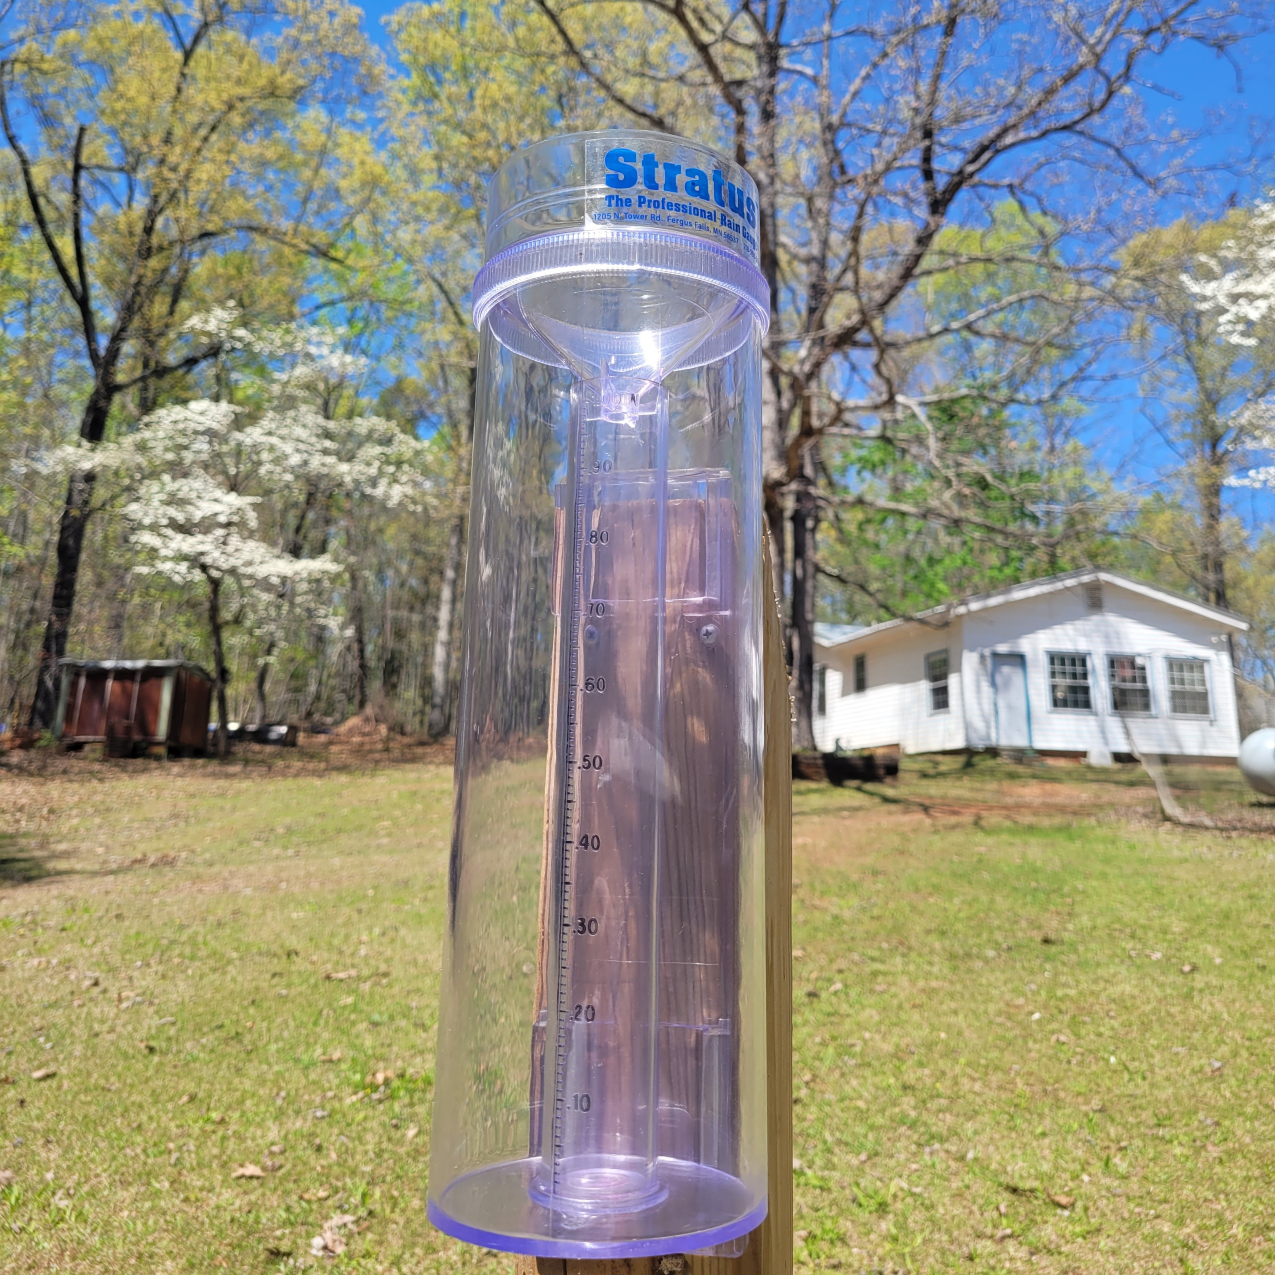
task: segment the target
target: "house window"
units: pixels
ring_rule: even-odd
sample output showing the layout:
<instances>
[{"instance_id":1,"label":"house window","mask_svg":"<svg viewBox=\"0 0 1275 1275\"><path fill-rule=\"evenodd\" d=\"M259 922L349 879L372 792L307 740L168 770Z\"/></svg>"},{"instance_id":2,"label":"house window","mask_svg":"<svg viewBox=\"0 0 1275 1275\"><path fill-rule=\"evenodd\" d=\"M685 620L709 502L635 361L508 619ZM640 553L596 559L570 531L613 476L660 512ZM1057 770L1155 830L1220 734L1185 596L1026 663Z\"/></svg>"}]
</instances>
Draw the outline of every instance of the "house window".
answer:
<instances>
[{"instance_id":1,"label":"house window","mask_svg":"<svg viewBox=\"0 0 1275 1275\"><path fill-rule=\"evenodd\" d=\"M1052 708L1092 711L1088 659L1087 655L1070 653L1049 653L1049 667Z\"/></svg>"},{"instance_id":2,"label":"house window","mask_svg":"<svg viewBox=\"0 0 1275 1275\"><path fill-rule=\"evenodd\" d=\"M1111 655L1108 659L1113 711L1118 714L1125 713L1148 714L1152 712L1150 688L1146 661L1140 656Z\"/></svg>"},{"instance_id":3,"label":"house window","mask_svg":"<svg viewBox=\"0 0 1275 1275\"><path fill-rule=\"evenodd\" d=\"M854 669L853 684L855 693L861 693L867 690L866 654L857 654L854 659Z\"/></svg>"},{"instance_id":4,"label":"house window","mask_svg":"<svg viewBox=\"0 0 1275 1275\"><path fill-rule=\"evenodd\" d=\"M1210 713L1210 702L1204 661L1195 660L1168 659L1167 665L1170 711L1176 715L1209 717Z\"/></svg>"},{"instance_id":5,"label":"house window","mask_svg":"<svg viewBox=\"0 0 1275 1275\"><path fill-rule=\"evenodd\" d=\"M945 650L925 655L925 674L929 689L929 705L931 713L947 712L949 708L949 665L948 652Z\"/></svg>"},{"instance_id":6,"label":"house window","mask_svg":"<svg viewBox=\"0 0 1275 1275\"><path fill-rule=\"evenodd\" d=\"M827 714L827 666L817 666L815 671L816 683L816 711L818 715L823 716Z\"/></svg>"}]
</instances>

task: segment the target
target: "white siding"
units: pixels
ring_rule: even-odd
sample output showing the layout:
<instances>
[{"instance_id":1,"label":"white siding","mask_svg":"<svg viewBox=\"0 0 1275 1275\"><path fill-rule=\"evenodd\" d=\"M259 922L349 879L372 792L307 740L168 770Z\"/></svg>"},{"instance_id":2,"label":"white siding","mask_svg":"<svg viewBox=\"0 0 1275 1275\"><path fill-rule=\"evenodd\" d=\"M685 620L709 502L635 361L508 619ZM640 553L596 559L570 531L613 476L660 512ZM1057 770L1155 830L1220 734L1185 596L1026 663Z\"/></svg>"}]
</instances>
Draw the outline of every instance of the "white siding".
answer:
<instances>
[{"instance_id":1,"label":"white siding","mask_svg":"<svg viewBox=\"0 0 1275 1275\"><path fill-rule=\"evenodd\" d=\"M839 738L842 748L852 749L898 745L908 753L954 750L965 747L962 696L960 622L938 629L917 625L901 626L863 641L819 652L819 661L827 664L828 715L815 718L816 743L823 751L831 751ZM929 707L929 686L925 679L925 655L946 649L949 657L949 707L946 712L932 713ZM853 691L854 655L863 653L867 660L867 689L859 694Z\"/></svg>"},{"instance_id":2,"label":"white siding","mask_svg":"<svg viewBox=\"0 0 1275 1275\"><path fill-rule=\"evenodd\" d=\"M1132 730L1139 751L1198 756L1237 756L1239 740L1229 649L1216 624L1182 609L1106 583L1103 587L1104 607L1099 612L1087 609L1084 585L964 615L965 652L962 663L968 737L972 747L996 745L995 707L990 676L991 655L996 652L1019 653L1025 656L1033 745L1036 749L1078 751L1105 748L1113 752L1131 752L1127 730ZM1153 713L1124 721L1112 711L1107 655L1136 655L1147 659ZM1210 686L1211 718L1178 718L1169 712L1166 659L1199 659L1206 663ZM1049 683L1049 652L1077 652L1089 657L1092 712L1053 709Z\"/></svg>"},{"instance_id":3,"label":"white siding","mask_svg":"<svg viewBox=\"0 0 1275 1275\"><path fill-rule=\"evenodd\" d=\"M1103 583L1103 610L1088 609L1084 584L969 612L939 630L913 622L820 650L816 658L827 666L828 713L815 719L816 743L830 751L838 739L846 749L900 744L907 753L996 746L996 716L991 671L993 653L1018 653L1025 658L1032 745L1041 751L1130 751L1129 729L1140 752L1232 758L1238 754L1239 734L1229 649L1222 628L1208 618L1107 582ZM1143 656L1148 664L1152 714L1123 720L1112 711L1107 655ZM1211 712L1209 719L1175 716L1170 712L1167 659L1198 659L1206 663ZM1049 652L1083 653L1088 657L1092 711L1053 709L1049 681ZM946 647L949 653L950 710L944 714L930 713L924 673L924 655ZM867 655L868 690L860 694L840 692L853 686L854 656Z\"/></svg>"}]
</instances>

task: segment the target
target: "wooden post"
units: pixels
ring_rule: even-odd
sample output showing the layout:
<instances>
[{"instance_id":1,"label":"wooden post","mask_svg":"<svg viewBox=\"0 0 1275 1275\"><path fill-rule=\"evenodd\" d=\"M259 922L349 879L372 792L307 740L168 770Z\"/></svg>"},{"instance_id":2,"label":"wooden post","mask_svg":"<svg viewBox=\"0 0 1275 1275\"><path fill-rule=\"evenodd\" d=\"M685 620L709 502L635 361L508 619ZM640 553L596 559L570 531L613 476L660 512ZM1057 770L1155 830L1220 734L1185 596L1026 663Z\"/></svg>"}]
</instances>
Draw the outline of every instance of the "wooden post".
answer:
<instances>
[{"instance_id":1,"label":"wooden post","mask_svg":"<svg viewBox=\"0 0 1275 1275\"><path fill-rule=\"evenodd\" d=\"M764 619L764 670L766 730L765 759L768 1165L768 1216L749 1236L745 1253L739 1258L721 1258L672 1253L664 1257L597 1261L517 1257L516 1275L789 1275L793 1267L792 1084L791 797L791 706L778 603L773 594ZM773 581L769 536L765 543L764 581Z\"/></svg>"}]
</instances>

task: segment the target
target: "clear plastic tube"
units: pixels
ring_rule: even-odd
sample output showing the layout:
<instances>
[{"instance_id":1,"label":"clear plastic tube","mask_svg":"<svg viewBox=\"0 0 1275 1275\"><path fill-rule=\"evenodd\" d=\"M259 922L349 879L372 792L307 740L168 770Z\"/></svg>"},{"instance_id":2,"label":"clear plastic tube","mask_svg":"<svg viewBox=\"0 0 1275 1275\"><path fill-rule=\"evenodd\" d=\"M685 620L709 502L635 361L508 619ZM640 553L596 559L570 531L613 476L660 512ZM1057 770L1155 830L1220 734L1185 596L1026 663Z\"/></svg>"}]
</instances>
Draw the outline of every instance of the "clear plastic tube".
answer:
<instances>
[{"instance_id":1,"label":"clear plastic tube","mask_svg":"<svg viewBox=\"0 0 1275 1275\"><path fill-rule=\"evenodd\" d=\"M566 1257L642 1256L729 1243L759 1224L766 1210L760 663L760 340L767 316L766 291L729 216L715 224L711 199L699 209L696 235L659 220L610 225L615 175L671 182L690 171L745 210L756 194L743 171L681 138L618 133L553 140L519 153L493 183L489 244L501 248L474 288L481 337L457 776L429 1194L430 1218L453 1236L509 1251ZM511 225L536 229L548 220L553 232L511 239Z\"/></svg>"}]
</instances>

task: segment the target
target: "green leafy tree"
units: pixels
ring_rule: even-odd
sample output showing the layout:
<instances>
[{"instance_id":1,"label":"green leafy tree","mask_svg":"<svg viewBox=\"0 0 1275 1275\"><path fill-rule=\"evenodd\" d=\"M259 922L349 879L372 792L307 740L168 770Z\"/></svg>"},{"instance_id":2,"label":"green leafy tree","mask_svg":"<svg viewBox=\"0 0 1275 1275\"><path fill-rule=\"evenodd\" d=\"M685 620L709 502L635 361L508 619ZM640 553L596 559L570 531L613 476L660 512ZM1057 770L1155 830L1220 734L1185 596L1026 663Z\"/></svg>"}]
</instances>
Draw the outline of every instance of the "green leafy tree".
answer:
<instances>
[{"instance_id":1,"label":"green leafy tree","mask_svg":"<svg viewBox=\"0 0 1275 1275\"><path fill-rule=\"evenodd\" d=\"M521 143L572 127L600 127L616 114L604 91L562 60L552 22L538 8L517 3L497 6L442 0L438 3L405 5L392 19L391 32L407 74L390 99L388 132L395 138L387 161L400 197L385 230L387 244L412 279L415 337L428 355L421 360L423 386L431 400L431 423L447 444L447 476L451 499L431 661L428 728L436 736L446 728L469 488L477 346L468 306L471 281L482 262L488 181L499 166ZM627 54L636 52L635 35L614 22L609 25Z\"/></svg>"},{"instance_id":2,"label":"green leafy tree","mask_svg":"<svg viewBox=\"0 0 1275 1275\"><path fill-rule=\"evenodd\" d=\"M335 265L361 210L369 203L355 112L380 72L359 30L360 11L342 2L309 0L120 0L57 11L35 0L0 63L0 121L20 179L26 212L68 306L88 386L79 415L79 435L90 448L100 443L121 400L132 393L139 417L153 409L162 390L217 356L223 345L192 330L191 317L233 296L248 317L290 308L303 281L294 267L298 259ZM31 723L46 727L53 718L57 661L65 652L95 478L89 463L69 475L56 545L56 573L42 647Z\"/></svg>"},{"instance_id":3,"label":"green leafy tree","mask_svg":"<svg viewBox=\"0 0 1275 1275\"><path fill-rule=\"evenodd\" d=\"M1154 540L1156 547L1173 559L1192 592L1214 605L1231 606L1229 582L1245 540L1233 517L1228 517L1224 498L1227 482L1244 466L1261 432L1260 416L1246 409L1275 390L1275 346L1265 340L1251 344L1234 342L1226 330L1225 314L1200 302L1201 281L1215 274L1211 266L1245 230L1250 217L1238 210L1218 220L1201 222L1183 219L1139 236L1128 245L1121 260L1121 281L1128 310L1130 336L1144 363L1141 381L1143 412L1174 455L1174 465L1167 477L1181 503L1192 515L1191 533ZM1141 534L1152 534L1146 518L1140 525Z\"/></svg>"},{"instance_id":4,"label":"green leafy tree","mask_svg":"<svg viewBox=\"0 0 1275 1275\"><path fill-rule=\"evenodd\" d=\"M993 309L928 324L917 296L930 276L998 265L981 251L941 247L946 227L987 226L1006 197L1022 205L1072 248L1062 256L1077 279L1098 277L1129 214L1103 222L1114 193L1126 194L1151 141L1131 90L1148 61L1181 41L1200 40L1222 49L1240 35L1241 20L1231 6L1193 2L1116 7L1088 0L1064 6L1040 0L1014 5L961 0L848 12L835 0L811 7L771 0L741 5L634 0L603 4L530 0L552 25L561 55L590 91L606 97L618 120L718 141L758 184L760 261L772 293L764 398L764 498L777 554L776 585L786 586L798 745L812 743L813 654L821 441L839 430L872 431L907 398L924 406L971 395L965 379L931 375L922 385L903 382L896 371L959 336L993 345L1017 341L1002 323L1036 301L1007 290ZM1020 396L1033 346L1002 362L1009 383L978 386L996 404ZM1174 165L1154 157L1163 183ZM1057 353L1049 343L1037 348L1051 365Z\"/></svg>"}]
</instances>

